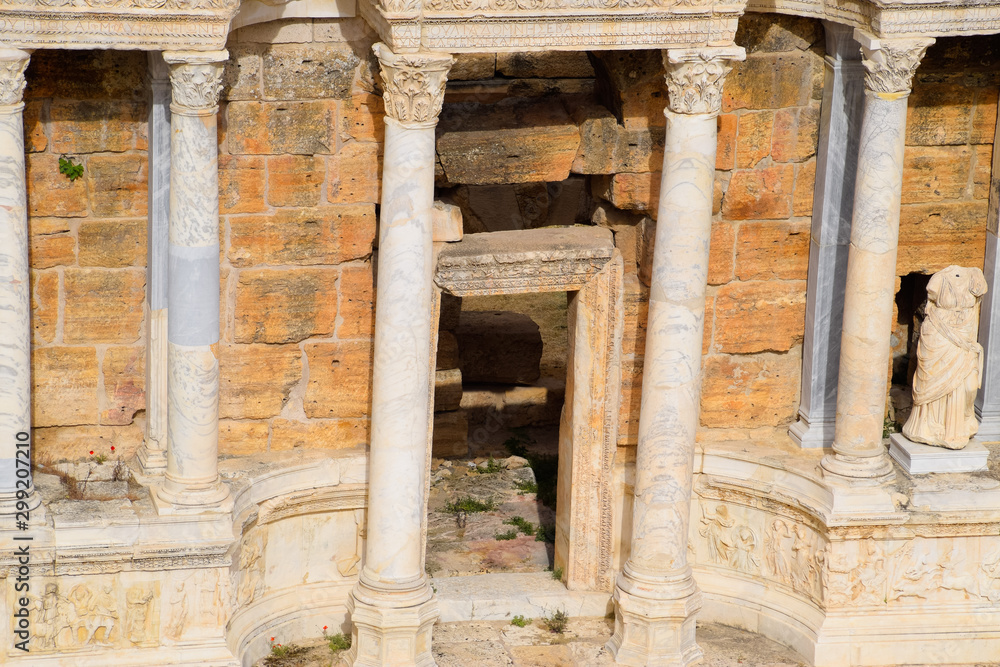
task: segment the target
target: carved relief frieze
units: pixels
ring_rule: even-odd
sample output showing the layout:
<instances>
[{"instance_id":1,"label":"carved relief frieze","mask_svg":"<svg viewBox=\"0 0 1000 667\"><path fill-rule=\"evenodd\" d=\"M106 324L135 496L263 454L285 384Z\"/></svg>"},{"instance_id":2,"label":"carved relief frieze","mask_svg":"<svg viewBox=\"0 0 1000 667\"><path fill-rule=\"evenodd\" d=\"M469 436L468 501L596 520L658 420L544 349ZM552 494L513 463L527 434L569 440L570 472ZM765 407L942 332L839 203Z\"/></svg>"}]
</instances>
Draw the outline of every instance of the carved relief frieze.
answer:
<instances>
[{"instance_id":1,"label":"carved relief frieze","mask_svg":"<svg viewBox=\"0 0 1000 667\"><path fill-rule=\"evenodd\" d=\"M822 576L826 559L825 542L817 533L803 524L784 518L766 519L764 543L765 557L764 575L775 580L798 592L819 600L823 597Z\"/></svg>"},{"instance_id":2,"label":"carved relief frieze","mask_svg":"<svg viewBox=\"0 0 1000 667\"><path fill-rule=\"evenodd\" d=\"M914 74L929 46L934 43L934 39L921 38L919 39L888 39L870 40L866 43L862 43L862 60L865 70L865 89L877 93L905 93L910 91Z\"/></svg>"},{"instance_id":3,"label":"carved relief frieze","mask_svg":"<svg viewBox=\"0 0 1000 667\"><path fill-rule=\"evenodd\" d=\"M516 263L450 263L446 260L439 264L436 281L442 289L456 296L485 295L505 293L545 291L573 291L579 289L601 270L610 258L571 258L552 261Z\"/></svg>"},{"instance_id":4,"label":"carved relief frieze","mask_svg":"<svg viewBox=\"0 0 1000 667\"><path fill-rule=\"evenodd\" d=\"M448 72L454 60L450 55L429 53L395 54L383 44L375 44L373 50L379 61L384 91L383 96L387 116L405 125L420 127L434 126L441 110Z\"/></svg>"},{"instance_id":5,"label":"carved relief frieze","mask_svg":"<svg viewBox=\"0 0 1000 667\"><path fill-rule=\"evenodd\" d=\"M681 114L718 114L721 109L723 86L727 75L731 70L734 63L745 59L745 51L741 46L720 48L688 49L668 49L663 52L666 84L668 89L668 100L670 111Z\"/></svg>"},{"instance_id":6,"label":"carved relief frieze","mask_svg":"<svg viewBox=\"0 0 1000 667\"><path fill-rule=\"evenodd\" d=\"M229 578L222 569L214 568L192 571L174 571L164 584L166 606L165 621L163 625L163 634L166 641L175 642L200 636L218 636L227 625L232 609L232 597Z\"/></svg>"},{"instance_id":7,"label":"carved relief frieze","mask_svg":"<svg viewBox=\"0 0 1000 667\"><path fill-rule=\"evenodd\" d=\"M254 517L259 526L293 516L316 513L357 509L366 507L367 495L366 486L362 484L342 484L335 487L328 487L295 492L262 502Z\"/></svg>"},{"instance_id":8,"label":"carved relief frieze","mask_svg":"<svg viewBox=\"0 0 1000 667\"><path fill-rule=\"evenodd\" d=\"M760 570L759 547L760 543L757 532L744 522L730 516L727 505L719 504L711 509L707 504L702 506L703 515L700 521L699 535L705 538L709 559L713 564L724 565L748 574L757 574Z\"/></svg>"},{"instance_id":9,"label":"carved relief frieze","mask_svg":"<svg viewBox=\"0 0 1000 667\"><path fill-rule=\"evenodd\" d=\"M41 580L40 595L32 599L30 651L36 653L61 653L111 648L152 647L158 645L158 608L159 582L153 581L123 586L117 577L104 576L82 580L48 577Z\"/></svg>"},{"instance_id":10,"label":"carved relief frieze","mask_svg":"<svg viewBox=\"0 0 1000 667\"><path fill-rule=\"evenodd\" d=\"M352 551L350 548L344 549L351 552L337 559L337 568L342 577L350 577L358 575L362 555L364 551L364 541L366 537L365 518L365 512L361 509L356 509L353 513L355 528L355 540Z\"/></svg>"},{"instance_id":11,"label":"carved relief frieze","mask_svg":"<svg viewBox=\"0 0 1000 667\"><path fill-rule=\"evenodd\" d=\"M237 567L231 574L232 592L231 596L233 609L250 604L264 592L265 552L267 544L267 529L254 529L250 534L243 537L239 549L240 553Z\"/></svg>"}]
</instances>

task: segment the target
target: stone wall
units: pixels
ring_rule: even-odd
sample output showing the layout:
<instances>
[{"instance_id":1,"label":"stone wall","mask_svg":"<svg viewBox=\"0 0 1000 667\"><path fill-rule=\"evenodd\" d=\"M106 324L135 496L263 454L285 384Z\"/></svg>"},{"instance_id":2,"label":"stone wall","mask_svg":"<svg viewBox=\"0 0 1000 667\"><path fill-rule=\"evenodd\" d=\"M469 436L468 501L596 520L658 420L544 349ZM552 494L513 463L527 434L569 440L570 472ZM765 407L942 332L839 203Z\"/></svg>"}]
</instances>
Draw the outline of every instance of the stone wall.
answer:
<instances>
[{"instance_id":1,"label":"stone wall","mask_svg":"<svg viewBox=\"0 0 1000 667\"><path fill-rule=\"evenodd\" d=\"M373 313L372 248L375 234L382 135L381 98L374 93L370 34L360 19L336 21L283 21L245 28L233 34L219 118L222 299L220 453L224 455L306 447L361 447L367 441ZM36 53L29 70L26 115L35 348L33 354L34 422L39 460L76 459L98 454L129 456L142 441L144 406L147 161L146 55L126 52L41 52ZM59 158L64 156L83 166L83 176L72 181L59 172Z\"/></svg>"},{"instance_id":2,"label":"stone wall","mask_svg":"<svg viewBox=\"0 0 1000 667\"><path fill-rule=\"evenodd\" d=\"M383 132L371 33L360 19L272 22L234 32L219 122L222 232L221 453L232 454L306 447L351 447L367 442L374 298L372 263ZM25 114L34 297L34 419L39 456L51 459L87 457L89 451L127 455L142 441L144 393L147 114L144 53L40 51L31 60ZM620 444L635 444L648 294L643 279L649 269L663 149L665 92L658 51L460 56L452 74L438 135L438 195L462 206L468 232L583 222L611 227L626 264L625 329ZM810 224L823 76L824 34L818 20L748 13L736 38L749 55L728 77L719 125L715 211L705 330L702 438L769 438L795 418L798 403ZM980 266L999 78L997 37L941 39L918 70L910 104L898 274L929 273L952 262ZM83 166L83 176L72 181L58 171L63 155Z\"/></svg>"}]
</instances>

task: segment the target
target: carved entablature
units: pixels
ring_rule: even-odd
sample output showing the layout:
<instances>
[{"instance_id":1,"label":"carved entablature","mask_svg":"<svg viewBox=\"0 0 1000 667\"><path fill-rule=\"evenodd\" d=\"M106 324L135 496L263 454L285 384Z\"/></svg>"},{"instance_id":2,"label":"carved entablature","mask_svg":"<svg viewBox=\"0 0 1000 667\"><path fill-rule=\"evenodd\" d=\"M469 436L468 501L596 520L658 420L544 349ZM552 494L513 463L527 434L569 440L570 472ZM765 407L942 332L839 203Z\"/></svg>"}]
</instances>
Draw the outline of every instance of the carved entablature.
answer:
<instances>
[{"instance_id":1,"label":"carved entablature","mask_svg":"<svg viewBox=\"0 0 1000 667\"><path fill-rule=\"evenodd\" d=\"M0 42L27 49L72 49L191 50L222 49L227 41L230 21L239 8L240 0L0 0Z\"/></svg>"},{"instance_id":2,"label":"carved entablature","mask_svg":"<svg viewBox=\"0 0 1000 667\"><path fill-rule=\"evenodd\" d=\"M439 256L435 281L440 288L456 296L486 295L524 292L575 291L580 289L612 259L614 248L610 233L600 228L544 228L531 230L466 235L461 243L446 244Z\"/></svg>"}]
</instances>

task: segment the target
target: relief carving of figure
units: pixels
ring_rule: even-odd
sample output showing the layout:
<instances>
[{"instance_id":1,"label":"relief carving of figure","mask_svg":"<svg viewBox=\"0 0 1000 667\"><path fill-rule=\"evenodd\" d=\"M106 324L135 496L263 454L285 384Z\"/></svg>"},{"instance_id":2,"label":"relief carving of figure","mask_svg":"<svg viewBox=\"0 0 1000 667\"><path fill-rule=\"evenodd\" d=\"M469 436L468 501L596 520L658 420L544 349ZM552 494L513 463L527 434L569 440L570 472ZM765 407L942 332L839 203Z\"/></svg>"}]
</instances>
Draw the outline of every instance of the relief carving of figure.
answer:
<instances>
[{"instance_id":1,"label":"relief carving of figure","mask_svg":"<svg viewBox=\"0 0 1000 667\"><path fill-rule=\"evenodd\" d=\"M785 521L779 518L772 521L765 531L765 560L769 573L784 583L790 583L791 581L789 561L783 543L791 536L789 528Z\"/></svg>"},{"instance_id":2,"label":"relief carving of figure","mask_svg":"<svg viewBox=\"0 0 1000 667\"><path fill-rule=\"evenodd\" d=\"M988 288L981 269L951 266L932 275L927 287L928 300L917 349L917 367L912 386L913 406L910 416L902 430L905 437L912 441L952 449L963 449L979 429L974 410L974 402L981 380L983 365L983 347L977 343L980 299Z\"/></svg>"},{"instance_id":3,"label":"relief carving of figure","mask_svg":"<svg viewBox=\"0 0 1000 667\"><path fill-rule=\"evenodd\" d=\"M150 641L147 625L151 603L154 597L154 592L141 586L133 586L126 592L127 616L126 633L128 640L134 644L140 644Z\"/></svg>"},{"instance_id":4,"label":"relief carving of figure","mask_svg":"<svg viewBox=\"0 0 1000 667\"><path fill-rule=\"evenodd\" d=\"M36 643L33 649L39 651L60 649L67 641L60 641L61 635L64 639L72 635L72 630L77 619L75 608L69 599L59 594L58 584L50 583L45 586L44 595L35 602L34 637Z\"/></svg>"},{"instance_id":5,"label":"relief carving of figure","mask_svg":"<svg viewBox=\"0 0 1000 667\"><path fill-rule=\"evenodd\" d=\"M186 581L180 580L173 583L169 596L170 614L168 621L165 627L165 635L171 639L178 640L183 635L187 622L189 610L189 599L186 587Z\"/></svg>"},{"instance_id":6,"label":"relief carving of figure","mask_svg":"<svg viewBox=\"0 0 1000 667\"><path fill-rule=\"evenodd\" d=\"M731 560L736 548L732 538L731 530L735 524L735 520L729 518L728 509L725 505L719 505L712 514L707 508L703 508L703 517L701 521L702 526L699 530L699 534L707 539L710 558L716 563L727 563Z\"/></svg>"}]
</instances>

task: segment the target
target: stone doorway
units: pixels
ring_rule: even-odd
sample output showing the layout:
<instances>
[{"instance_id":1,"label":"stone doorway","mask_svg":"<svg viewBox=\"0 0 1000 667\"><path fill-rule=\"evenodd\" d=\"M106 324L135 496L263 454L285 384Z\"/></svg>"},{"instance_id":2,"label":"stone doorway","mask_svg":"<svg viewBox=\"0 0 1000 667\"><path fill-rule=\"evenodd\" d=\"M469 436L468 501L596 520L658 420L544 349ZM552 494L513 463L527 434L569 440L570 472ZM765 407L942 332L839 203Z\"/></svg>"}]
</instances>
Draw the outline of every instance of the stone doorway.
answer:
<instances>
[{"instance_id":1,"label":"stone doorway","mask_svg":"<svg viewBox=\"0 0 1000 667\"><path fill-rule=\"evenodd\" d=\"M440 253L435 282L444 295L462 297L566 291L568 342L564 404L559 424L558 445L558 474L555 526L555 566L569 590L611 591L613 586L613 502L612 474L617 438L622 328L622 261L609 230L596 227L547 228L466 235L461 242L446 245Z\"/></svg>"}]
</instances>

